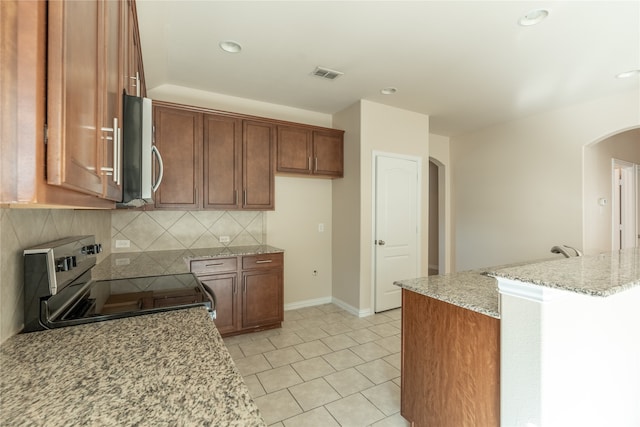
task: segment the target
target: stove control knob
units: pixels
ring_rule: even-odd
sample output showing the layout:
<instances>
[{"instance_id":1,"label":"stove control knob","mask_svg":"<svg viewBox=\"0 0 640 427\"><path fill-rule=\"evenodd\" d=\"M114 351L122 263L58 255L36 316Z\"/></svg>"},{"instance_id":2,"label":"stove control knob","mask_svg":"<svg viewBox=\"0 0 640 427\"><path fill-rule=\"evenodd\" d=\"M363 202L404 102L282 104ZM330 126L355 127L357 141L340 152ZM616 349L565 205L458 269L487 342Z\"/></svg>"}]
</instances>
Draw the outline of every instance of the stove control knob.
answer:
<instances>
[{"instance_id":1,"label":"stove control knob","mask_svg":"<svg viewBox=\"0 0 640 427\"><path fill-rule=\"evenodd\" d=\"M77 265L74 263L75 257L73 256L65 256L67 257L63 257L56 259L56 270L57 272L61 272L70 270Z\"/></svg>"},{"instance_id":2,"label":"stove control knob","mask_svg":"<svg viewBox=\"0 0 640 427\"><path fill-rule=\"evenodd\" d=\"M84 254L91 255L96 254L102 252L102 246L99 242L98 244L93 244L85 246L80 251Z\"/></svg>"}]
</instances>

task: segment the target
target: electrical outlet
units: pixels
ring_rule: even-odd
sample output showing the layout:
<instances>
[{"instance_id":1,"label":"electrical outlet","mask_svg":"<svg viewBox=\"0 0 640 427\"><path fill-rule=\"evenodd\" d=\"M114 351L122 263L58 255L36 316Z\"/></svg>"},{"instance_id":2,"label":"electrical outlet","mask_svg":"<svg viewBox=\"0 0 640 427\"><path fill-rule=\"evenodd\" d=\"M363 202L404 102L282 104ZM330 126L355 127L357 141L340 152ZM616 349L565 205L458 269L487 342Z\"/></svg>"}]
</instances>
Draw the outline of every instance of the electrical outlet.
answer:
<instances>
[{"instance_id":1,"label":"electrical outlet","mask_svg":"<svg viewBox=\"0 0 640 427\"><path fill-rule=\"evenodd\" d=\"M220 236L219 238L219 242L222 243L229 243L230 241L230 237L228 236Z\"/></svg>"},{"instance_id":2,"label":"electrical outlet","mask_svg":"<svg viewBox=\"0 0 640 427\"><path fill-rule=\"evenodd\" d=\"M130 259L128 258L119 258L115 260L115 264L116 266L120 266L129 265L130 263Z\"/></svg>"},{"instance_id":3,"label":"electrical outlet","mask_svg":"<svg viewBox=\"0 0 640 427\"><path fill-rule=\"evenodd\" d=\"M129 248L130 246L130 240L116 240L115 243L115 247L118 248Z\"/></svg>"}]
</instances>

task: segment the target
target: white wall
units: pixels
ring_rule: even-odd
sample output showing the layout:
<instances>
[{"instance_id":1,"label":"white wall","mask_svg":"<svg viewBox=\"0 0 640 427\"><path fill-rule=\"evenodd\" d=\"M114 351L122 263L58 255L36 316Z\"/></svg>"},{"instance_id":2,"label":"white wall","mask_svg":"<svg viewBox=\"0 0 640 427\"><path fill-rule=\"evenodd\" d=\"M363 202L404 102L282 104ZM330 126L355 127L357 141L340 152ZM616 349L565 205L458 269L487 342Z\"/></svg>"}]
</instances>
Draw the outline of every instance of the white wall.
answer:
<instances>
[{"instance_id":1,"label":"white wall","mask_svg":"<svg viewBox=\"0 0 640 427\"><path fill-rule=\"evenodd\" d=\"M611 250L612 236L612 159L623 160L640 165L640 129L634 129L607 138L597 143L584 148L584 216L585 220L584 235L584 245L585 253L597 253ZM598 202L601 197L607 200L606 206L601 206Z\"/></svg>"},{"instance_id":2,"label":"white wall","mask_svg":"<svg viewBox=\"0 0 640 427\"><path fill-rule=\"evenodd\" d=\"M332 269L331 257L332 211L332 180L299 177L277 176L275 184L275 211L267 211L266 228L267 243L285 249L285 267L284 271L285 291L285 308L292 308L306 304L330 301ZM332 119L329 115L278 105L169 85L163 85L149 91L149 96L153 99L251 115L332 128ZM318 223L325 223L325 233L318 233ZM318 269L318 276L312 276L313 269Z\"/></svg>"},{"instance_id":3,"label":"white wall","mask_svg":"<svg viewBox=\"0 0 640 427\"><path fill-rule=\"evenodd\" d=\"M439 177L439 199L438 203L439 213L439 270L439 274L444 274L453 271L454 261L454 253L451 240L452 232L452 218L451 214L452 210L451 175L450 146L450 138L445 136L429 134L429 158L438 164Z\"/></svg>"},{"instance_id":4,"label":"white wall","mask_svg":"<svg viewBox=\"0 0 640 427\"><path fill-rule=\"evenodd\" d=\"M422 196L420 201L421 217L419 221L421 228L420 249L421 253L420 266L421 275L426 275L428 270L428 216L429 116L363 100L361 104L361 167L360 208L361 212L360 235L360 292L359 305L360 309L372 309L373 283L373 237L372 232L373 216L372 211L373 207L372 156L373 150L419 157L422 161L421 181Z\"/></svg>"},{"instance_id":5,"label":"white wall","mask_svg":"<svg viewBox=\"0 0 640 427\"><path fill-rule=\"evenodd\" d=\"M583 146L624 130L636 127L640 124L640 93L631 92L597 100L498 125L468 134L451 137L451 161L453 168L454 239L457 271L549 257L549 249L555 244L566 244L578 247L583 247L583 161L582 157Z\"/></svg>"},{"instance_id":6,"label":"white wall","mask_svg":"<svg viewBox=\"0 0 640 427\"><path fill-rule=\"evenodd\" d=\"M332 281L332 295L335 302L352 311L359 312L360 276L360 225L361 205L360 201L361 171L360 149L361 143L361 104L359 102L334 115L333 120L336 127L345 130L344 149L344 178L333 181L333 193L332 208L333 212L332 263L333 276Z\"/></svg>"}]
</instances>

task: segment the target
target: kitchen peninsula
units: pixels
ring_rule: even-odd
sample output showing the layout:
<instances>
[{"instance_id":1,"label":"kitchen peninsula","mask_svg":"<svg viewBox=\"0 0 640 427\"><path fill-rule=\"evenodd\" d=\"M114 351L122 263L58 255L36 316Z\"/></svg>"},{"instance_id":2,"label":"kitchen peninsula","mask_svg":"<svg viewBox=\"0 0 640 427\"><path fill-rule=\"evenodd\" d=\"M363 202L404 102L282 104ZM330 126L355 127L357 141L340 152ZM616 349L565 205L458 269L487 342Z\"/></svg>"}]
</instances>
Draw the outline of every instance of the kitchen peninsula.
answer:
<instances>
[{"instance_id":1,"label":"kitchen peninsula","mask_svg":"<svg viewBox=\"0 0 640 427\"><path fill-rule=\"evenodd\" d=\"M0 365L2 372L0 379L0 425L91 425L95 426L138 425L266 426L207 311L198 307L13 336L0 347Z\"/></svg>"},{"instance_id":2,"label":"kitchen peninsula","mask_svg":"<svg viewBox=\"0 0 640 427\"><path fill-rule=\"evenodd\" d=\"M395 282L403 288L403 330L402 415L417 425L493 425L512 426L601 425L640 426L640 335L637 328L640 321L640 252L637 248L591 256L554 260Z\"/></svg>"}]
</instances>

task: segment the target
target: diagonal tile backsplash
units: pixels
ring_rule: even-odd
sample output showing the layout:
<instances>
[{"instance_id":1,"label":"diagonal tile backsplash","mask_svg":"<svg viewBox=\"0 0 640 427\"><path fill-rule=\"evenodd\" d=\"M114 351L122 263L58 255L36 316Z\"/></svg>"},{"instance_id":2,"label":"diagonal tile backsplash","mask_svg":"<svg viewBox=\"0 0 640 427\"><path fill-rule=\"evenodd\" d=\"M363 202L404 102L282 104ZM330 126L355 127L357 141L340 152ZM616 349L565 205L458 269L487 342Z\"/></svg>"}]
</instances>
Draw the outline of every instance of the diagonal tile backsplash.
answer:
<instances>
[{"instance_id":1,"label":"diagonal tile backsplash","mask_svg":"<svg viewBox=\"0 0 640 427\"><path fill-rule=\"evenodd\" d=\"M111 229L112 242L111 246L112 252L131 252L186 249L229 246L257 245L266 243L266 217L263 212L245 211L142 211L123 210L112 212ZM126 240L130 241L130 247L122 248L116 248L116 240ZM221 243L220 236L229 236L229 242Z\"/></svg>"}]
</instances>

